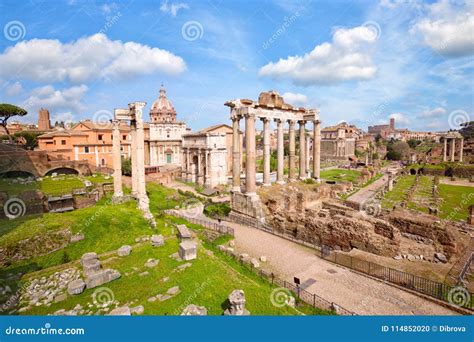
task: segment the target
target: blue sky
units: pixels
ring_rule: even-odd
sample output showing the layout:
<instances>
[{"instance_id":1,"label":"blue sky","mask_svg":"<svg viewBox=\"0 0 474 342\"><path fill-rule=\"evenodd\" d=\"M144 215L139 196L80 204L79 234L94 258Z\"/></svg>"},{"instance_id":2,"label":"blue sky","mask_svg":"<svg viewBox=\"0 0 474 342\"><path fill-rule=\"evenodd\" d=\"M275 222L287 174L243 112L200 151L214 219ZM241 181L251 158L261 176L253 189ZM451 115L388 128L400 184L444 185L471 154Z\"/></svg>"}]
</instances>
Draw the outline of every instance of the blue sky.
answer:
<instances>
[{"instance_id":1,"label":"blue sky","mask_svg":"<svg viewBox=\"0 0 474 342\"><path fill-rule=\"evenodd\" d=\"M474 60L474 1L442 1L424 2L412 0L352 1L235 1L149 1L54 1L32 0L19 1L1 0L0 5L0 24L3 28L0 44L0 101L24 106L29 112L27 121L36 122L38 107L49 108L53 120L107 119L114 108L125 107L131 101L146 101L148 111L163 82L181 120L195 129L222 122L229 123L229 113L223 102L237 98L256 99L261 91L273 89L279 91L290 104L320 108L324 127L345 120L366 129L368 125L386 122L390 116L396 117L398 128L406 127L417 130L447 130L468 119L474 120L473 74Z\"/></svg>"}]
</instances>

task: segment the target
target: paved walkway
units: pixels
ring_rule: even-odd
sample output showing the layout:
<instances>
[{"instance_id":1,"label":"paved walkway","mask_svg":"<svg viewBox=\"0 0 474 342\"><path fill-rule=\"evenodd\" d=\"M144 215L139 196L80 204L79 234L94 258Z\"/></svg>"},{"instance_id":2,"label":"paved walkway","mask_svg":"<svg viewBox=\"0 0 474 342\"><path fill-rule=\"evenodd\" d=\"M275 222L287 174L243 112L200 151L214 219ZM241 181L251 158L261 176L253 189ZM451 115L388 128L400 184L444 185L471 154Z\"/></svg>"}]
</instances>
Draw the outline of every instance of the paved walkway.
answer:
<instances>
[{"instance_id":1,"label":"paved walkway","mask_svg":"<svg viewBox=\"0 0 474 342\"><path fill-rule=\"evenodd\" d=\"M274 272L280 277L293 283L293 276L299 277L302 283L309 284L307 290L320 296L327 300L334 302L349 310L361 315L455 315L455 312L423 298L397 288L350 271L324 260L317 256L313 250L257 229L233 223L226 223L235 229L235 239L237 252L246 253L254 257L266 256L268 260L264 267Z\"/></svg>"}]
</instances>

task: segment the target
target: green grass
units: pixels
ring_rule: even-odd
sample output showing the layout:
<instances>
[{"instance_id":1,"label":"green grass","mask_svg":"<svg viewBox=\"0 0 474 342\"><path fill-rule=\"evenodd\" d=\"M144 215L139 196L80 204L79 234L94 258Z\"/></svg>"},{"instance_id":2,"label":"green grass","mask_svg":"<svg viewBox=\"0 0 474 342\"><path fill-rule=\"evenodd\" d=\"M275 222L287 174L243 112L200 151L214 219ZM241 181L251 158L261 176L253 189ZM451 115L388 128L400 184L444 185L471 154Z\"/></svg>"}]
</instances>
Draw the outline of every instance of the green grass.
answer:
<instances>
[{"instance_id":1,"label":"green grass","mask_svg":"<svg viewBox=\"0 0 474 342\"><path fill-rule=\"evenodd\" d=\"M415 175L409 175L407 176L399 177L396 183L391 191L387 192L381 204L383 208L390 209L394 207L392 206L398 205L404 200L408 191L415 181Z\"/></svg>"},{"instance_id":2,"label":"green grass","mask_svg":"<svg viewBox=\"0 0 474 342\"><path fill-rule=\"evenodd\" d=\"M361 172L356 170L336 169L331 169L329 170L322 170L320 173L321 178L325 180L334 181L342 181L356 183L358 179L361 174Z\"/></svg>"},{"instance_id":3,"label":"green grass","mask_svg":"<svg viewBox=\"0 0 474 342\"><path fill-rule=\"evenodd\" d=\"M98 173L91 176L89 176L83 177L86 179L96 184L101 183L109 183L113 182L113 177L111 176L110 175L108 179L105 178L106 176L102 174Z\"/></svg>"},{"instance_id":4,"label":"green grass","mask_svg":"<svg viewBox=\"0 0 474 342\"><path fill-rule=\"evenodd\" d=\"M433 177L427 176L420 176L418 185L413 195L412 200L408 204L408 208L426 213L429 213L429 208L432 203L432 195Z\"/></svg>"},{"instance_id":5,"label":"green grass","mask_svg":"<svg viewBox=\"0 0 474 342\"><path fill-rule=\"evenodd\" d=\"M99 253L113 252L109 257L101 256L102 266L120 270L122 277L106 285L112 292L121 305L135 301L129 306L144 305L146 314L165 315L179 314L187 303L206 306L210 315L221 315L225 308L226 299L233 289L242 289L246 292L247 307L253 315L289 315L312 314L333 314L330 312L313 308L301 302L296 308L273 306L271 300L271 294L275 287L230 257L217 250L216 245L228 242L232 237L225 235L212 242L201 242L198 249L198 258L192 262L192 266L182 271L177 272L176 267L185 262L178 262L168 256L178 251L178 241L174 233L173 223L185 223L202 237L203 227L190 223L178 218L162 215L161 210L173 207L185 198L174 190L154 184L148 184L152 210L156 215L157 231L153 231L147 224L138 210L133 200L119 205L110 205L108 199L104 199L92 207L65 213L46 214L37 218L25 217L21 220L9 221L0 221L0 246L11 246L23 239L62 229L69 229L74 233L82 232L85 236L84 240L71 244L60 250L19 262L3 268L0 272L1 285L9 285L15 291L30 279L49 275L61 269L79 266L77 261L84 253L93 251ZM92 303L93 288L77 296L69 296L65 301L47 306L34 307L23 314L43 315L53 313L59 309L71 309L79 303L85 308L88 303ZM147 242L137 245L134 238L152 234L158 232L167 237L165 246L158 248L153 247ZM166 301L148 302L148 298L164 292L172 286L180 286L181 293ZM114 251L124 244L134 245L132 254L127 257L116 257ZM151 269L145 268L144 263L150 258L160 259L159 265ZM21 279L6 279L7 274L20 272L24 274ZM138 276L145 270L150 273L146 276ZM160 280L165 277L170 277L166 283ZM73 260L66 264L67 259Z\"/></svg>"},{"instance_id":6,"label":"green grass","mask_svg":"<svg viewBox=\"0 0 474 342\"><path fill-rule=\"evenodd\" d=\"M439 216L442 218L458 221L465 221L468 216L468 210L469 206L474 204L474 188L466 186L460 186L444 184L439 184L438 188L440 196L443 200L442 204L441 204Z\"/></svg>"}]
</instances>

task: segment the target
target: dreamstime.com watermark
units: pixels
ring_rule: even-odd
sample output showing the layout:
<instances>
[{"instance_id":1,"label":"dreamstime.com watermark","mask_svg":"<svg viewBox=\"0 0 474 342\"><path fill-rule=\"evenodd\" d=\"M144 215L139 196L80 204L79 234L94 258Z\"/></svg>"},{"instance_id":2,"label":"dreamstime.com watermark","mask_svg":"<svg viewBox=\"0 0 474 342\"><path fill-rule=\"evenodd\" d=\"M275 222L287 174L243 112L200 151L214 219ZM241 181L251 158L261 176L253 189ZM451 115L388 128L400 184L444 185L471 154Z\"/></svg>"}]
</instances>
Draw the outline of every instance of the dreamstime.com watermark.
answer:
<instances>
[{"instance_id":1,"label":"dreamstime.com watermark","mask_svg":"<svg viewBox=\"0 0 474 342\"><path fill-rule=\"evenodd\" d=\"M469 302L470 304L471 297L470 293L465 287L461 286L458 286L451 289L448 294L448 302L456 306L463 307L468 306Z\"/></svg>"},{"instance_id":2,"label":"dreamstime.com watermark","mask_svg":"<svg viewBox=\"0 0 474 342\"><path fill-rule=\"evenodd\" d=\"M292 16L288 17L284 17L284 20L281 26L273 33L271 37L266 40L262 45L262 48L265 50L269 48L280 36L284 34L289 27L295 22L300 15L300 14L297 10Z\"/></svg>"},{"instance_id":3,"label":"dreamstime.com watermark","mask_svg":"<svg viewBox=\"0 0 474 342\"><path fill-rule=\"evenodd\" d=\"M24 201L18 198L12 197L5 202L3 208L5 216L11 220L18 218L25 215L26 211L26 206Z\"/></svg>"},{"instance_id":4,"label":"dreamstime.com watermark","mask_svg":"<svg viewBox=\"0 0 474 342\"><path fill-rule=\"evenodd\" d=\"M53 328L50 323L45 323L44 327L32 328L19 328L10 326L5 329L5 334L8 335L85 335L85 328Z\"/></svg>"},{"instance_id":5,"label":"dreamstime.com watermark","mask_svg":"<svg viewBox=\"0 0 474 342\"><path fill-rule=\"evenodd\" d=\"M294 297L292 296L291 291L286 288L282 287L278 287L280 288L276 288L271 292L270 299L270 300L273 306L280 308L290 304Z\"/></svg>"},{"instance_id":6,"label":"dreamstime.com watermark","mask_svg":"<svg viewBox=\"0 0 474 342\"><path fill-rule=\"evenodd\" d=\"M182 36L185 40L190 41L195 41L202 38L204 34L204 30L203 26L200 22L196 21L186 21L188 22L184 23L181 30Z\"/></svg>"},{"instance_id":7,"label":"dreamstime.com watermark","mask_svg":"<svg viewBox=\"0 0 474 342\"><path fill-rule=\"evenodd\" d=\"M205 280L205 281L199 284L196 284L196 288L191 295L187 297L185 301L175 310L173 314L176 315L180 315L185 308L189 305L193 303L198 296L200 294L210 285L209 280Z\"/></svg>"}]
</instances>

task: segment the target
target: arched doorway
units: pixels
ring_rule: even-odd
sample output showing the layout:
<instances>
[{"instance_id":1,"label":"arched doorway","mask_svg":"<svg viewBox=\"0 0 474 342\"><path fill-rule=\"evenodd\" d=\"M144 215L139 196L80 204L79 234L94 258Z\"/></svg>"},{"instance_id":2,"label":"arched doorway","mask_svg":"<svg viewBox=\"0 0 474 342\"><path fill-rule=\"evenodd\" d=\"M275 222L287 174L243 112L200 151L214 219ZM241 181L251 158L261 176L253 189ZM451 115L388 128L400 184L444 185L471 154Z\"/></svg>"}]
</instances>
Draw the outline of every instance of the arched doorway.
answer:
<instances>
[{"instance_id":1,"label":"arched doorway","mask_svg":"<svg viewBox=\"0 0 474 342\"><path fill-rule=\"evenodd\" d=\"M50 176L54 173L61 174L74 175L78 175L79 173L78 171L72 168L65 167L62 167L54 169L48 171L45 175L46 176Z\"/></svg>"}]
</instances>

